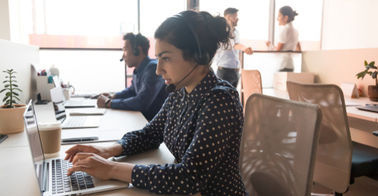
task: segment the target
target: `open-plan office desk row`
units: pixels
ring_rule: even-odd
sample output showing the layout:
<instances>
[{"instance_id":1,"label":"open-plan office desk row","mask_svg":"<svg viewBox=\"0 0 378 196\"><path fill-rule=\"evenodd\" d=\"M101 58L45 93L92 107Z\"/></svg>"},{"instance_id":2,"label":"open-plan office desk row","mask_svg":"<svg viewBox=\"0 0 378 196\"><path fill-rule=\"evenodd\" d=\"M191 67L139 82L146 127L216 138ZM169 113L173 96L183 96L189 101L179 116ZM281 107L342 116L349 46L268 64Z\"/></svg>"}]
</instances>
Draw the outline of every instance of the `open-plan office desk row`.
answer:
<instances>
[{"instance_id":1,"label":"open-plan office desk row","mask_svg":"<svg viewBox=\"0 0 378 196\"><path fill-rule=\"evenodd\" d=\"M0 196L29 195L40 195L37 181L35 173L30 150L27 139L26 132L15 134L10 134L8 139L0 144ZM101 126L97 129L107 130L111 130L110 134L116 134L121 136L127 132L140 129L148 123L140 112L124 111L109 109L108 108L101 121ZM174 163L174 158L164 144L162 144L159 149L153 150L140 154L117 159L117 161L123 161L136 164L155 164ZM94 194L92 195L153 195L145 190L136 188L131 185L128 188ZM55 115L54 115L51 103L45 106L40 105L36 106L37 120L44 121L55 120ZM60 152L55 155L64 158L66 150L74 145L62 145ZM99 143L91 143L95 145L107 146L112 144L115 142L103 142ZM74 129L78 132L85 129Z\"/></svg>"},{"instance_id":2,"label":"open-plan office desk row","mask_svg":"<svg viewBox=\"0 0 378 196\"><path fill-rule=\"evenodd\" d=\"M358 104L362 105L375 103L371 101L366 97L361 97L355 99L349 98L345 98L346 110L348 117L350 128L351 137L352 141L378 148L378 136L373 136L372 131L378 130L378 113L363 111L356 108ZM263 88L263 94L282 98L289 99L289 96L287 91L276 90L272 88Z\"/></svg>"}]
</instances>

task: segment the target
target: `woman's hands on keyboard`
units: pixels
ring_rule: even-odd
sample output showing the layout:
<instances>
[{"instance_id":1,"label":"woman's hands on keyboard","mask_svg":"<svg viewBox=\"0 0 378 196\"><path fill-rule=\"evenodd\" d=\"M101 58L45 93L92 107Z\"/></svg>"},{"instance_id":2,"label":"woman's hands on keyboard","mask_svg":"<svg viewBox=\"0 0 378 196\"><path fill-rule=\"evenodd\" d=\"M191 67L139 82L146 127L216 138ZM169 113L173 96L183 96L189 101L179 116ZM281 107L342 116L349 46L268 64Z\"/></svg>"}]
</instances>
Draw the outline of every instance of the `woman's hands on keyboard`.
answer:
<instances>
[{"instance_id":1,"label":"woman's hands on keyboard","mask_svg":"<svg viewBox=\"0 0 378 196\"><path fill-rule=\"evenodd\" d=\"M100 178L100 179L104 180L108 180L112 178L112 175L110 171L115 167L115 162L110 161L96 154L92 153L77 153L73 160L73 166L67 170L67 176L70 176L73 172L77 171L81 171L86 173L94 177Z\"/></svg>"},{"instance_id":2,"label":"woman's hands on keyboard","mask_svg":"<svg viewBox=\"0 0 378 196\"><path fill-rule=\"evenodd\" d=\"M75 145L75 146L66 151L67 156L66 154L65 160L69 160L69 162L73 162L75 156L79 153L93 153L98 155L106 159L107 159L110 157L119 155L122 151L122 149L121 145L117 144L115 144L111 146L106 147L91 145L82 145L78 144L80 145Z\"/></svg>"}]
</instances>

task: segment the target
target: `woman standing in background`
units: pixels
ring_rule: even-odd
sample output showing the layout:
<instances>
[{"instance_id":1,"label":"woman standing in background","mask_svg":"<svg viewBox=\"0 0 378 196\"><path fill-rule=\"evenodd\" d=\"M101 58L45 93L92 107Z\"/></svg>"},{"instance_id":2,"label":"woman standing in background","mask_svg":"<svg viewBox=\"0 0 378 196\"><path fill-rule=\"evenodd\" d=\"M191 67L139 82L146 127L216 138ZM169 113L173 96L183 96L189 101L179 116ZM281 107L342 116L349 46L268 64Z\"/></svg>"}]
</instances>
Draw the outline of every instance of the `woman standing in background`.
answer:
<instances>
[{"instance_id":1,"label":"woman standing in background","mask_svg":"<svg viewBox=\"0 0 378 196\"><path fill-rule=\"evenodd\" d=\"M277 47L273 46L270 41L267 42L267 46L270 47L270 46L277 51L301 51L301 46L298 39L299 35L297 30L293 27L292 20L293 22L296 15L297 17L298 13L297 12L293 10L290 6L284 6L279 9L277 20L278 21L280 26L284 26L277 39L277 41L278 42ZM288 57L285 56L283 61L281 65L280 71L290 71L292 72L294 68L293 65L290 55L286 56Z\"/></svg>"}]
</instances>

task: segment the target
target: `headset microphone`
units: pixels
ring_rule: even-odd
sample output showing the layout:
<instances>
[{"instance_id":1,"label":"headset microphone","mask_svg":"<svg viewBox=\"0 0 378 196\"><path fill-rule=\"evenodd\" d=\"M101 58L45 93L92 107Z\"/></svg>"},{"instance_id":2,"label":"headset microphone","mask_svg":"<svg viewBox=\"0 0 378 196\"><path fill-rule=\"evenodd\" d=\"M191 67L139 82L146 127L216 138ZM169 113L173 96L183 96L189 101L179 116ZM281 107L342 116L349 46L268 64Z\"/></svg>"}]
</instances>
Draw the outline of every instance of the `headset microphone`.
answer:
<instances>
[{"instance_id":1,"label":"headset microphone","mask_svg":"<svg viewBox=\"0 0 378 196\"><path fill-rule=\"evenodd\" d=\"M174 84L170 84L167 86L166 86L165 90L169 93L174 92L176 88L176 85L178 85L180 83L190 75L199 64L197 62L197 64L185 77L175 85Z\"/></svg>"},{"instance_id":2,"label":"headset microphone","mask_svg":"<svg viewBox=\"0 0 378 196\"><path fill-rule=\"evenodd\" d=\"M125 59L121 58L120 61L121 62Z\"/></svg>"}]
</instances>

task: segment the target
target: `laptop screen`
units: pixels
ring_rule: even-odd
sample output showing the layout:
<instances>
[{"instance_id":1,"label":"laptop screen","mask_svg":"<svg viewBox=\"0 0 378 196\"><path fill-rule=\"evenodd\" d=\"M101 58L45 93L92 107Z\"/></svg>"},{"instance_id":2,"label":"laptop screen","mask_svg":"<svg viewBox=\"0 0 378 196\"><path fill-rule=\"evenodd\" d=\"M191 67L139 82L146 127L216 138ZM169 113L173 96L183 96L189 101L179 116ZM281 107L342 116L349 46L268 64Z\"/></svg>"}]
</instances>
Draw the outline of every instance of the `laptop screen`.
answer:
<instances>
[{"instance_id":1,"label":"laptop screen","mask_svg":"<svg viewBox=\"0 0 378 196\"><path fill-rule=\"evenodd\" d=\"M63 96L61 88L57 87L50 90L51 98L53 105L55 113L56 119L62 122L66 117L66 115L64 103L64 96Z\"/></svg>"},{"instance_id":2,"label":"laptop screen","mask_svg":"<svg viewBox=\"0 0 378 196\"><path fill-rule=\"evenodd\" d=\"M45 159L43 151L38 128L36 117L34 109L32 102L32 100L30 100L26 110L25 109L24 117L24 121L27 134L34 165L36 173L40 187L42 187L42 178L44 175L45 170L44 167L44 161Z\"/></svg>"}]
</instances>

